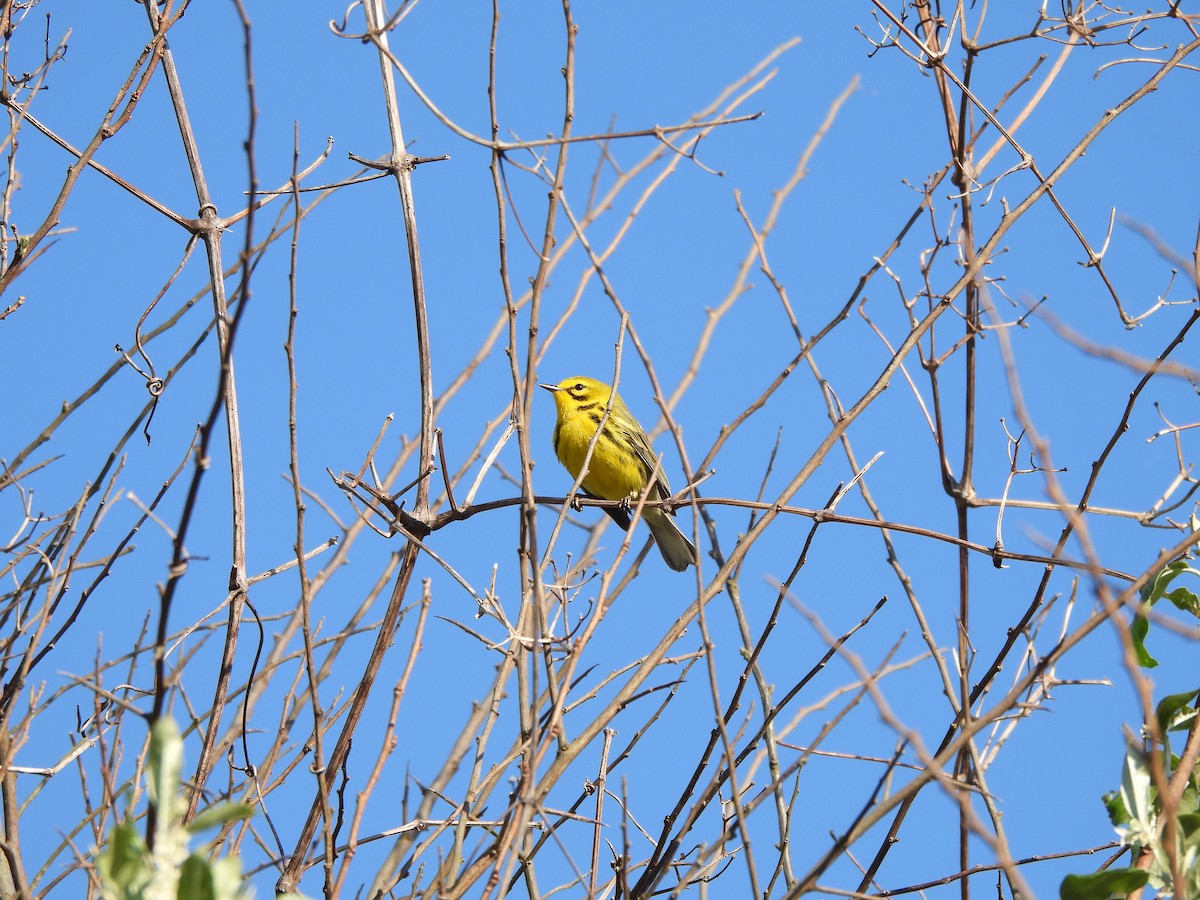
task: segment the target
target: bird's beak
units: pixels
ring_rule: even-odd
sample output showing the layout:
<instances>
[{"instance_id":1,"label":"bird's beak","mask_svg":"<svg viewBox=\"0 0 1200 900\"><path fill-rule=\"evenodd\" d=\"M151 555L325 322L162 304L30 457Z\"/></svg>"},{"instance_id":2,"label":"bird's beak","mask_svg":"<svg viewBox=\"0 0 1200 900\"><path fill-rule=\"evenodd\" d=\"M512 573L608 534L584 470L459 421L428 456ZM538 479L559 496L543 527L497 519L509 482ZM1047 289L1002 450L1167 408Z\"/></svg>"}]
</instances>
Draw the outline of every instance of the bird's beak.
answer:
<instances>
[{"instance_id":1,"label":"bird's beak","mask_svg":"<svg viewBox=\"0 0 1200 900\"><path fill-rule=\"evenodd\" d=\"M538 386L551 392L557 392L562 389L556 385L544 383L539 383Z\"/></svg>"}]
</instances>

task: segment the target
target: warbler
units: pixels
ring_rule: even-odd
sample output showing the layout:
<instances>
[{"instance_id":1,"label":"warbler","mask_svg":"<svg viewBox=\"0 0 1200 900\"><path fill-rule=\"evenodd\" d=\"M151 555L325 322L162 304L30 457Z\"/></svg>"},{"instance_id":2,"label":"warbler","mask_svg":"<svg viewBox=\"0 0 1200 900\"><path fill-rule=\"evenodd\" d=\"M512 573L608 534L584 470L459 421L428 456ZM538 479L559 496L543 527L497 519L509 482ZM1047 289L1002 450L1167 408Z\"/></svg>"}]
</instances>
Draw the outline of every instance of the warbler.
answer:
<instances>
[{"instance_id":1,"label":"warbler","mask_svg":"<svg viewBox=\"0 0 1200 900\"><path fill-rule=\"evenodd\" d=\"M589 446L603 419L604 426L580 486L589 495L597 499L637 501L645 491L651 472L655 471L656 459L645 431L620 397L607 384L588 377L574 376L559 383L538 385L554 394L558 419L552 436L555 455L573 477L579 477ZM673 514L660 507L644 507L640 516L648 526L667 565L675 571L683 571L695 562L695 548L674 523ZM659 468L647 496L648 501L663 500L672 494L666 478ZM605 512L625 531L633 522L627 509L606 508Z\"/></svg>"}]
</instances>

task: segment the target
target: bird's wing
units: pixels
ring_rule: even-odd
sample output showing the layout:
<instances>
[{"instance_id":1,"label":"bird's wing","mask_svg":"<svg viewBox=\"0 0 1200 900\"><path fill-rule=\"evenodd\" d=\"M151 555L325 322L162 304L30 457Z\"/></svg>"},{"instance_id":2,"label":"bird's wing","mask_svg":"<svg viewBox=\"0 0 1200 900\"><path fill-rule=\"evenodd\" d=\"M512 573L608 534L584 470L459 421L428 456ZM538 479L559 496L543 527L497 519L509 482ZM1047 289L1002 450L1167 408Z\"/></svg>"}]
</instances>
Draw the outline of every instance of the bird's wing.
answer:
<instances>
[{"instance_id":1,"label":"bird's wing","mask_svg":"<svg viewBox=\"0 0 1200 900\"><path fill-rule=\"evenodd\" d=\"M645 432L640 428L633 430L626 429L625 432L647 476L654 470L658 462ZM659 465L654 486L648 495L650 500L660 500L668 497L672 494L669 484L662 467Z\"/></svg>"}]
</instances>

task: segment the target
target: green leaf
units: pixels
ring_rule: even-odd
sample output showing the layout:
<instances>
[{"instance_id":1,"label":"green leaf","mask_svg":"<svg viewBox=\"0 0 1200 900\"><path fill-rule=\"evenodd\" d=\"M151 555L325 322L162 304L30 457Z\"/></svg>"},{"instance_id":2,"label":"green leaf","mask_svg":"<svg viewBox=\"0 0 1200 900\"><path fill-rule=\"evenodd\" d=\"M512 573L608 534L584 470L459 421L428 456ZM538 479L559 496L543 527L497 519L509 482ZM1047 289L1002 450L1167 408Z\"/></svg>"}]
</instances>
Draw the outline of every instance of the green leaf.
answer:
<instances>
[{"instance_id":1,"label":"green leaf","mask_svg":"<svg viewBox=\"0 0 1200 900\"><path fill-rule=\"evenodd\" d=\"M215 895L218 900L237 900L248 895L243 890L243 880L240 860L234 857L222 857L212 862L211 869Z\"/></svg>"},{"instance_id":2,"label":"green leaf","mask_svg":"<svg viewBox=\"0 0 1200 900\"><path fill-rule=\"evenodd\" d=\"M1118 826L1127 825L1130 821L1130 815L1128 810L1122 801L1120 794L1116 790L1103 795L1102 800L1106 808L1111 823L1114 827Z\"/></svg>"},{"instance_id":3,"label":"green leaf","mask_svg":"<svg viewBox=\"0 0 1200 900\"><path fill-rule=\"evenodd\" d=\"M1139 665L1144 668L1155 668L1159 663L1148 651L1145 646L1145 641L1149 628L1149 620L1144 616L1139 614L1134 617L1131 628L1131 636L1134 649Z\"/></svg>"},{"instance_id":4,"label":"green leaf","mask_svg":"<svg viewBox=\"0 0 1200 900\"><path fill-rule=\"evenodd\" d=\"M1162 732L1186 730L1197 714L1193 704L1199 694L1200 690L1194 689L1188 692L1170 695L1161 699L1156 708L1156 716Z\"/></svg>"},{"instance_id":5,"label":"green leaf","mask_svg":"<svg viewBox=\"0 0 1200 900\"><path fill-rule=\"evenodd\" d=\"M239 802L231 802L216 805L205 810L196 816L187 826L188 832L194 834L212 827L225 825L229 822L244 819L249 819L253 814L253 807L248 804Z\"/></svg>"},{"instance_id":6,"label":"green leaf","mask_svg":"<svg viewBox=\"0 0 1200 900\"><path fill-rule=\"evenodd\" d=\"M1164 598L1168 600L1180 610L1191 614L1200 618L1200 599L1196 594L1185 588L1180 587L1164 595Z\"/></svg>"},{"instance_id":7,"label":"green leaf","mask_svg":"<svg viewBox=\"0 0 1200 900\"><path fill-rule=\"evenodd\" d=\"M1106 900L1114 896L1124 896L1146 885L1150 873L1140 869L1129 868L1116 870L1107 870L1088 875L1073 875L1065 877L1060 887L1060 900Z\"/></svg>"},{"instance_id":8,"label":"green leaf","mask_svg":"<svg viewBox=\"0 0 1200 900\"><path fill-rule=\"evenodd\" d=\"M1151 832L1155 816L1155 800L1152 783L1144 753L1136 741L1128 739L1126 745L1120 790L1121 800L1130 817L1130 837L1137 841L1140 835Z\"/></svg>"},{"instance_id":9,"label":"green leaf","mask_svg":"<svg viewBox=\"0 0 1200 900\"><path fill-rule=\"evenodd\" d=\"M1200 833L1200 814L1195 813L1179 814L1176 821L1185 837L1190 837Z\"/></svg>"},{"instance_id":10,"label":"green leaf","mask_svg":"<svg viewBox=\"0 0 1200 900\"><path fill-rule=\"evenodd\" d=\"M1165 598L1181 611L1200 618L1200 600L1194 592L1182 587L1168 590L1172 581L1180 575L1187 574L1200 577L1200 571L1191 567L1187 559L1177 559L1163 567L1141 590L1142 605L1132 624L1131 634L1135 651L1140 665L1145 668L1157 667L1157 662L1144 646L1149 627L1145 613L1160 600Z\"/></svg>"},{"instance_id":11,"label":"green leaf","mask_svg":"<svg viewBox=\"0 0 1200 900\"><path fill-rule=\"evenodd\" d=\"M1191 570L1186 559L1176 559L1162 568L1141 590L1141 598L1148 606L1152 606L1166 594L1168 586L1175 577Z\"/></svg>"},{"instance_id":12,"label":"green leaf","mask_svg":"<svg viewBox=\"0 0 1200 900\"><path fill-rule=\"evenodd\" d=\"M149 859L146 846L138 831L130 824L124 823L116 826L111 833L105 849L97 858L97 865L102 882L113 896L135 896L140 888L150 880Z\"/></svg>"},{"instance_id":13,"label":"green leaf","mask_svg":"<svg viewBox=\"0 0 1200 900\"><path fill-rule=\"evenodd\" d=\"M206 858L197 854L191 854L184 862L181 868L177 894L178 900L217 900L210 864Z\"/></svg>"},{"instance_id":14,"label":"green leaf","mask_svg":"<svg viewBox=\"0 0 1200 900\"><path fill-rule=\"evenodd\" d=\"M1195 772L1193 772L1187 784L1181 797L1177 810L1178 814L1182 815L1200 812L1200 795L1198 795Z\"/></svg>"}]
</instances>

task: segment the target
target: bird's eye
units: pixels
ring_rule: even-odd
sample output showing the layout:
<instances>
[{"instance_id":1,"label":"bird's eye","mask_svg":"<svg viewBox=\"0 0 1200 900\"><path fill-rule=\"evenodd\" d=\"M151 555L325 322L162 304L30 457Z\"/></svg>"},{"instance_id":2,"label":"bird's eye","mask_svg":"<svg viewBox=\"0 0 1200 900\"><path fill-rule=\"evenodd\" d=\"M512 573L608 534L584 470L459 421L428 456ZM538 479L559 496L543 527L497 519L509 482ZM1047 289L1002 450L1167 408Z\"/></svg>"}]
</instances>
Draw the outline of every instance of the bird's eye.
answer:
<instances>
[{"instance_id":1,"label":"bird's eye","mask_svg":"<svg viewBox=\"0 0 1200 900\"><path fill-rule=\"evenodd\" d=\"M580 382L574 386L574 391L582 393L585 388L584 384Z\"/></svg>"}]
</instances>

